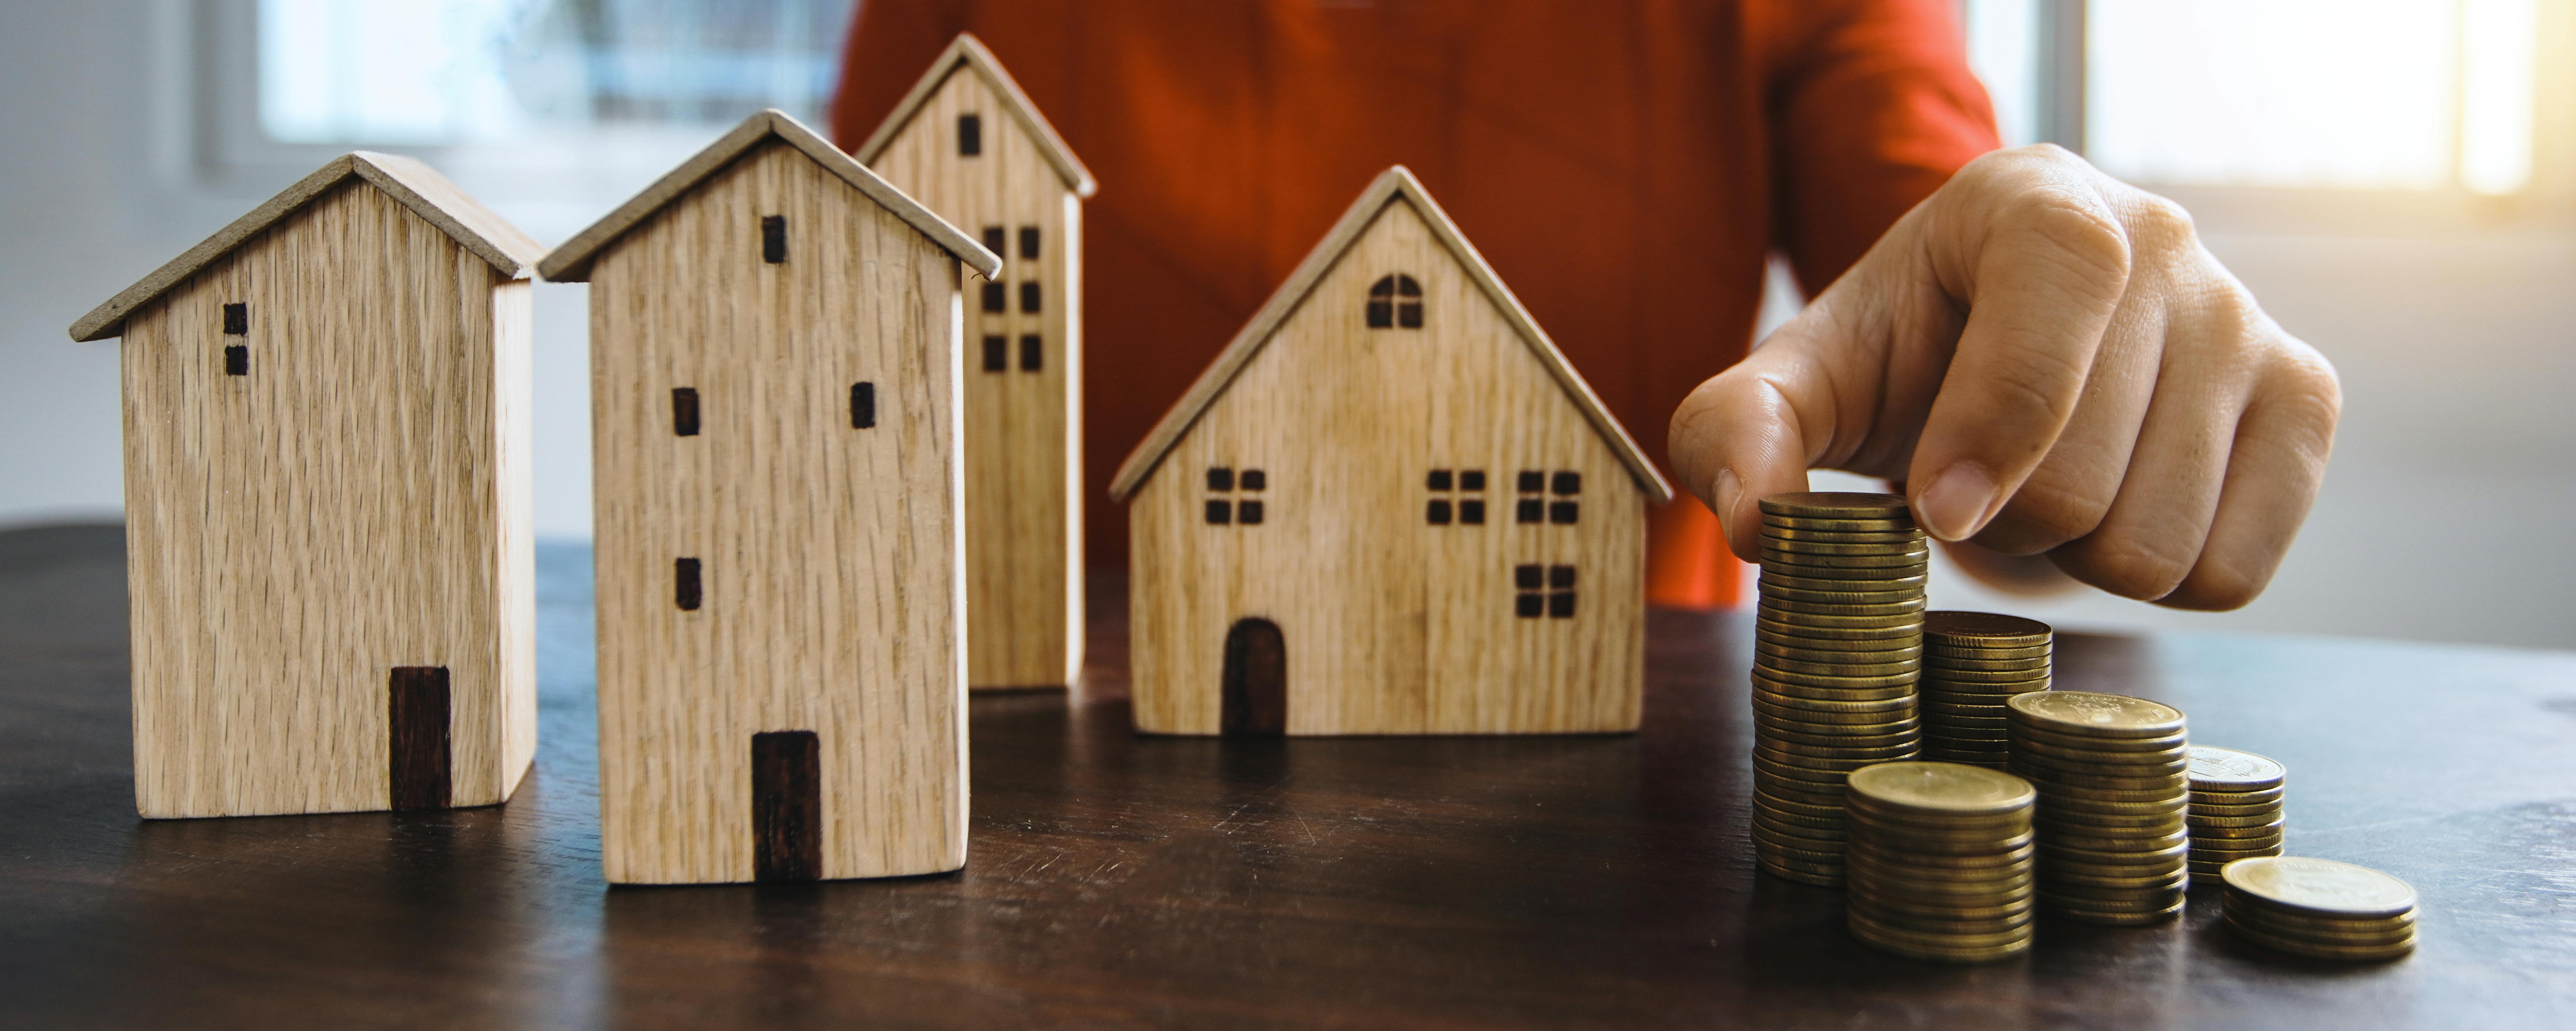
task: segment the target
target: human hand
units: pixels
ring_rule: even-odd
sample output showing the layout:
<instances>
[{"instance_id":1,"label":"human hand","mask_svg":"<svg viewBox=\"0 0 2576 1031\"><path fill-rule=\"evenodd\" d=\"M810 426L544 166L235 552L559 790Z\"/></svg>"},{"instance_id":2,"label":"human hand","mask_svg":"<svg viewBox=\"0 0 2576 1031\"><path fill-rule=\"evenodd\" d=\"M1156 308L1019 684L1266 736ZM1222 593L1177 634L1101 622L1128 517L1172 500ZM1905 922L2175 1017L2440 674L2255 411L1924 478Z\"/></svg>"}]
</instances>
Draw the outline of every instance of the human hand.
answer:
<instances>
[{"instance_id":1,"label":"human hand","mask_svg":"<svg viewBox=\"0 0 2576 1031\"><path fill-rule=\"evenodd\" d=\"M2121 595L2185 609L2231 609L2249 603L2268 583L2312 504L2327 463L2341 400L2331 363L2263 314L2251 294L2203 248L2181 207L2108 177L2066 150L2043 144L1981 156L1896 223L1856 265L1734 367L1698 386L1672 417L1669 454L1684 482L1718 514L1736 555L1757 556L1762 496L1805 489L1808 468L1839 468L1903 483L1917 519L1930 535L2014 555L2043 555L2074 578Z\"/></svg>"}]
</instances>

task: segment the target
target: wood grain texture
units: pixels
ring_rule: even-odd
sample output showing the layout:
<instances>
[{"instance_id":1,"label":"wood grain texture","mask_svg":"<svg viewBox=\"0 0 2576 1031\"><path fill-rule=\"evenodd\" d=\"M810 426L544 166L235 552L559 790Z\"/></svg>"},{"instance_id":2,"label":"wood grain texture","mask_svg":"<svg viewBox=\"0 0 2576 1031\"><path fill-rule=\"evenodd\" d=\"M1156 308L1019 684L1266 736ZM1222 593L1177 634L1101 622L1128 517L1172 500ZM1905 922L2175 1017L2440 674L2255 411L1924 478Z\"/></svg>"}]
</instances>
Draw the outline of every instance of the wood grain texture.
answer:
<instances>
[{"instance_id":1,"label":"wood grain texture","mask_svg":"<svg viewBox=\"0 0 2576 1031\"><path fill-rule=\"evenodd\" d=\"M546 254L538 264L539 274L552 282L590 281L595 260L605 249L710 178L723 172L753 149L779 142L794 148L956 257L960 262L988 278L1000 274L1001 259L784 112L772 108L751 115L733 129L602 218Z\"/></svg>"},{"instance_id":2,"label":"wood grain texture","mask_svg":"<svg viewBox=\"0 0 2576 1031\"><path fill-rule=\"evenodd\" d=\"M930 67L867 140L851 152L860 163L874 167L901 136L924 134L913 124L960 71L969 72L993 98L993 104L975 111L1000 110L1008 114L1016 129L1037 148L1035 156L1055 171L1064 187L1080 198L1092 197L1097 187L1091 174L990 50L973 33L961 33ZM944 112L944 123L954 125L956 111Z\"/></svg>"},{"instance_id":3,"label":"wood grain texture","mask_svg":"<svg viewBox=\"0 0 2576 1031\"><path fill-rule=\"evenodd\" d=\"M821 741L821 878L871 877L955 870L965 857L964 666L959 408L960 267L942 247L795 146L760 144L635 226L598 255L591 294L603 860L612 883L705 883L755 879L751 741L757 732L812 730ZM669 390L684 384L701 393L701 433L683 438L670 432ZM674 561L699 557L704 599L694 612L673 604ZM762 260L760 218L784 214L793 240L785 263ZM852 427L852 384L873 383L877 424Z\"/></svg>"},{"instance_id":4,"label":"wood grain texture","mask_svg":"<svg viewBox=\"0 0 2576 1031\"><path fill-rule=\"evenodd\" d=\"M1498 313L1615 452L1643 491L1658 505L1671 501L1673 490L1566 358L1408 169L1399 165L1386 170L1369 186L1185 394L1128 457L1112 479L1111 496L1123 502L1141 487L1166 455L1276 332L1387 204L1400 198L1415 206L1431 234L1450 252L1468 281L1491 301Z\"/></svg>"},{"instance_id":5,"label":"wood grain texture","mask_svg":"<svg viewBox=\"0 0 2576 1031\"><path fill-rule=\"evenodd\" d=\"M350 178L362 179L448 235L457 244L486 261L504 280L527 277L546 249L416 159L358 150L334 159L83 316L69 330L74 341L90 341L119 335L126 317L245 242Z\"/></svg>"},{"instance_id":6,"label":"wood grain texture","mask_svg":"<svg viewBox=\"0 0 2576 1031\"><path fill-rule=\"evenodd\" d=\"M1008 258L1002 313L968 305L964 334L978 346L978 360L964 378L970 684L981 689L1069 685L1081 667L1082 620L1081 427L1079 416L1083 346L1080 302L1081 202L1044 156L1051 145L1030 135L1023 119L987 118L981 155L960 158L953 134L958 115L1012 107L995 81L961 60L919 103L897 111L908 127L891 135L871 164L888 181L971 234L998 228L1007 245L1036 233L1037 256L1015 247ZM981 347L989 337L1002 340L1000 369L989 371ZM1043 357L1034 371L1021 358L1034 337ZM1042 302L1030 313L1021 293L1033 285Z\"/></svg>"},{"instance_id":7,"label":"wood grain texture","mask_svg":"<svg viewBox=\"0 0 2576 1031\"><path fill-rule=\"evenodd\" d=\"M2059 636L2057 675L2070 686L2153 698L2188 711L2195 738L2260 751L2289 765L2292 852L2361 863L2409 880L2423 896L2419 952L2402 963L2356 967L2282 958L2230 936L2215 887L2197 887L2181 920L2147 929L2104 929L2040 916L2031 956L1988 968L1939 968L1879 953L1844 929L1844 894L1759 874L1748 838L1750 613L1651 612L1646 716L1637 735L1248 741L1135 735L1129 728L1120 579L1095 576L1092 664L1079 695L991 694L973 697L974 862L959 875L801 886L611 891L598 866L588 548L540 547L546 742L533 780L507 807L272 820L136 821L129 813L122 533L114 526L0 530L0 913L0 1027L22 1028L545 1029L1301 1028L2236 1029L2548 1028L2576 1009L2576 903L2564 859L2576 845L2576 749L2566 748L2576 653L2232 633Z\"/></svg>"},{"instance_id":8,"label":"wood grain texture","mask_svg":"<svg viewBox=\"0 0 2576 1031\"><path fill-rule=\"evenodd\" d=\"M388 671L399 666L446 666L452 679L453 805L490 805L506 799L534 754L533 587L526 495L529 290L370 181L352 176L247 239L127 317L122 348L138 807L145 816L172 817L376 810L388 807ZM247 304L245 334L222 334L224 304ZM223 373L225 346L249 348L248 375Z\"/></svg>"},{"instance_id":9,"label":"wood grain texture","mask_svg":"<svg viewBox=\"0 0 2576 1031\"><path fill-rule=\"evenodd\" d=\"M1644 492L1618 453L1410 200L1398 196L1378 209L1194 420L1132 500L1134 714L1140 731L1204 735L1220 731L1224 643L1237 620L1258 616L1279 624L1287 656L1287 732L1293 735L1605 732L1635 729L1642 672ZM1519 470L1581 473L1579 505L1574 525L1510 521ZM1530 564L1574 566L1581 601L1571 618L1519 617L1515 567ZM1398 272L1420 281L1426 315L1422 329L1365 328L1369 285ZM1429 524L1429 500L1487 500L1486 525ZM1211 524L1208 503L1260 499L1262 524ZM1460 470L1485 471L1483 492L1456 490ZM1206 469L1236 470L1234 489L1214 490ZM1450 491L1427 488L1433 469L1452 470ZM1263 470L1264 489L1244 490L1242 471Z\"/></svg>"}]
</instances>

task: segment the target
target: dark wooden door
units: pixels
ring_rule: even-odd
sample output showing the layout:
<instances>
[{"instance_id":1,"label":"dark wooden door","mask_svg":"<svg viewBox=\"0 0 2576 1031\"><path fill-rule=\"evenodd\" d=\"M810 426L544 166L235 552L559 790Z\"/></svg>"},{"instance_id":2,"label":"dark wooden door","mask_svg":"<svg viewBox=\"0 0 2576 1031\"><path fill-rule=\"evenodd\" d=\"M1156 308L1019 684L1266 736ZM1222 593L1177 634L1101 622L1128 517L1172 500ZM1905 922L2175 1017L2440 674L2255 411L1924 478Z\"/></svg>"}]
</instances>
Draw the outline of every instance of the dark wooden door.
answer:
<instances>
[{"instance_id":1,"label":"dark wooden door","mask_svg":"<svg viewBox=\"0 0 2576 1031\"><path fill-rule=\"evenodd\" d=\"M408 666L391 669L389 697L389 777L392 810L439 809L451 805L450 677L446 667Z\"/></svg>"},{"instance_id":2,"label":"dark wooden door","mask_svg":"<svg viewBox=\"0 0 2576 1031\"><path fill-rule=\"evenodd\" d=\"M1285 667L1284 637L1278 625L1269 620L1252 616L1236 622L1227 635L1224 654L1221 725L1226 736L1269 737L1283 736L1286 728Z\"/></svg>"},{"instance_id":3,"label":"dark wooden door","mask_svg":"<svg viewBox=\"0 0 2576 1031\"><path fill-rule=\"evenodd\" d=\"M814 881L821 877L819 736L810 730L755 733L752 740L753 833L755 840L755 880L763 882Z\"/></svg>"}]
</instances>

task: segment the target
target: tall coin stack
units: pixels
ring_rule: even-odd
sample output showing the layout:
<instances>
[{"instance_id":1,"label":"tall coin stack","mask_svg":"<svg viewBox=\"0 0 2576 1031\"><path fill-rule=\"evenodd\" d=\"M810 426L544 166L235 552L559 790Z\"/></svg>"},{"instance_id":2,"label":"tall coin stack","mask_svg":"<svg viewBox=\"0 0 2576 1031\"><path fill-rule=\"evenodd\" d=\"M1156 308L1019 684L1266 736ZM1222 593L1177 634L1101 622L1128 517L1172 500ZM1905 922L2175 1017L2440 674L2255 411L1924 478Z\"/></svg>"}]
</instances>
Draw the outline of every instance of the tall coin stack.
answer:
<instances>
[{"instance_id":1,"label":"tall coin stack","mask_svg":"<svg viewBox=\"0 0 2576 1031\"><path fill-rule=\"evenodd\" d=\"M2001 959L2026 951L2030 945L2033 902L2032 786L2009 773L1944 762L1892 762L1867 767L1850 775L1847 792L1848 830L1847 922L1852 933L1863 941L1899 955L1935 961L1978 962Z\"/></svg>"},{"instance_id":2,"label":"tall coin stack","mask_svg":"<svg viewBox=\"0 0 2576 1031\"><path fill-rule=\"evenodd\" d=\"M2284 838L2285 767L2277 761L2251 753L2209 746L2191 746L2188 750L2191 798L2187 821L2190 838L2189 869L2196 879L2218 879L2223 866L2237 859L2282 855Z\"/></svg>"},{"instance_id":3,"label":"tall coin stack","mask_svg":"<svg viewBox=\"0 0 2576 1031\"><path fill-rule=\"evenodd\" d=\"M2364 867L2330 860L2301 857L2259 857L2233 861L2223 874L2225 921L2233 933L2258 945L2311 958L2363 962L2396 959L2414 950L2416 892L2402 880Z\"/></svg>"},{"instance_id":4,"label":"tall coin stack","mask_svg":"<svg viewBox=\"0 0 2576 1031\"><path fill-rule=\"evenodd\" d=\"M2048 624L2016 616L1964 611L1935 611L1927 613L1923 633L1925 656L1919 686L1924 734L1923 758L1972 764L1998 770L2007 768L2008 741L2006 703L2011 696L2050 688L2052 633Z\"/></svg>"},{"instance_id":5,"label":"tall coin stack","mask_svg":"<svg viewBox=\"0 0 2576 1031\"><path fill-rule=\"evenodd\" d=\"M2132 697L2076 691L2041 691L2009 698L2010 770L2032 781L2039 794L2036 813L2038 892L2042 905L2055 915L2088 923L2139 925L2168 920L2181 911L2190 876L2184 866L2190 845L2183 818L2189 800L2184 715L2171 707Z\"/></svg>"},{"instance_id":6,"label":"tall coin stack","mask_svg":"<svg viewBox=\"0 0 2576 1031\"><path fill-rule=\"evenodd\" d=\"M1920 744L1914 685L1920 664L1928 546L1900 495L1804 491L1763 498L1762 567L1751 702L1755 718L1755 813L1752 831L1758 863L1779 877L1833 887L1845 880L1844 795L1848 773L1871 764L1914 757Z\"/></svg>"}]
</instances>

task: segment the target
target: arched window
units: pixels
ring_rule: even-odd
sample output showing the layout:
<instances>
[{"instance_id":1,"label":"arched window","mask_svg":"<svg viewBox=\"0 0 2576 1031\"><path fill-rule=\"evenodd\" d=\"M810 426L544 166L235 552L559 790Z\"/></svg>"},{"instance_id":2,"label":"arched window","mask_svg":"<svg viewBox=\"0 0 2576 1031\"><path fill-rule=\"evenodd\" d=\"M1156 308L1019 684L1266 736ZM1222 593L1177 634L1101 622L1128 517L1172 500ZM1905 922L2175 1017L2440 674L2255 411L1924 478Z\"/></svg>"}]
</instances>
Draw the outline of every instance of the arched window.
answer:
<instances>
[{"instance_id":1,"label":"arched window","mask_svg":"<svg viewBox=\"0 0 2576 1031\"><path fill-rule=\"evenodd\" d=\"M1422 291L1418 282L1407 274L1386 275L1374 283L1370 289L1366 312L1367 327L1380 329L1400 326L1409 329L1421 328L1423 321Z\"/></svg>"}]
</instances>

